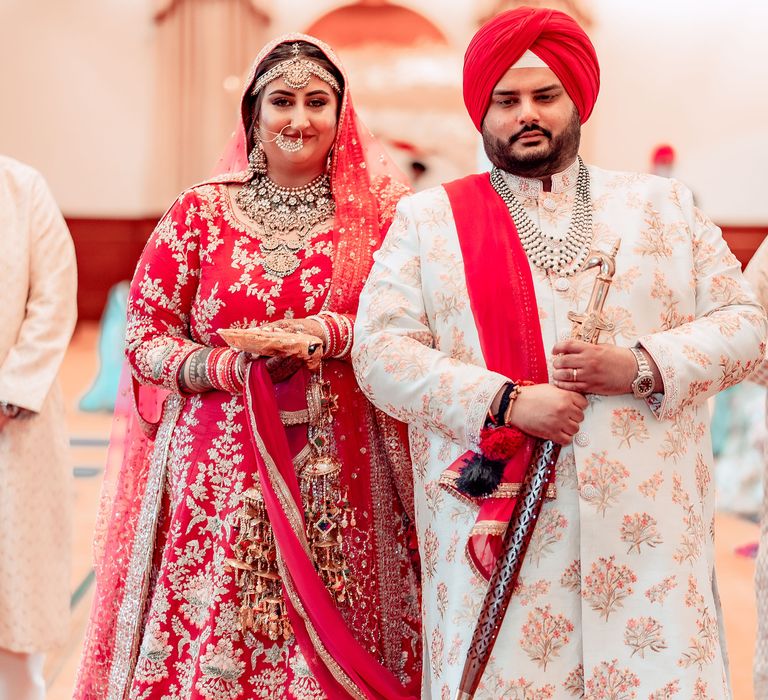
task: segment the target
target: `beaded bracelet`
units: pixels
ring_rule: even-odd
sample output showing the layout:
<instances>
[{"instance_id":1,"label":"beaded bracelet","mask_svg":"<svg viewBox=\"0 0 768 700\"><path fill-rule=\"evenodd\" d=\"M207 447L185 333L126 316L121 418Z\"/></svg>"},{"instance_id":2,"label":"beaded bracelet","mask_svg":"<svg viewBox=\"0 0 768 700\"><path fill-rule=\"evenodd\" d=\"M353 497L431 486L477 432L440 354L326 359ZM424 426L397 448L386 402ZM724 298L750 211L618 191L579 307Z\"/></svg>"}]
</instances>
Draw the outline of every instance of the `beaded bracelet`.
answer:
<instances>
[{"instance_id":1,"label":"beaded bracelet","mask_svg":"<svg viewBox=\"0 0 768 700\"><path fill-rule=\"evenodd\" d=\"M519 387L517 383L509 381L505 386L499 402L499 407L495 415L489 406L487 417L487 421L494 425L501 425L506 424L505 417L508 409L511 404L517 397L519 393Z\"/></svg>"},{"instance_id":2,"label":"beaded bracelet","mask_svg":"<svg viewBox=\"0 0 768 700\"><path fill-rule=\"evenodd\" d=\"M503 413L501 414L503 418L503 425L511 426L511 413L514 403L520 395L521 387L520 383L514 383L510 392L507 404Z\"/></svg>"}]
</instances>

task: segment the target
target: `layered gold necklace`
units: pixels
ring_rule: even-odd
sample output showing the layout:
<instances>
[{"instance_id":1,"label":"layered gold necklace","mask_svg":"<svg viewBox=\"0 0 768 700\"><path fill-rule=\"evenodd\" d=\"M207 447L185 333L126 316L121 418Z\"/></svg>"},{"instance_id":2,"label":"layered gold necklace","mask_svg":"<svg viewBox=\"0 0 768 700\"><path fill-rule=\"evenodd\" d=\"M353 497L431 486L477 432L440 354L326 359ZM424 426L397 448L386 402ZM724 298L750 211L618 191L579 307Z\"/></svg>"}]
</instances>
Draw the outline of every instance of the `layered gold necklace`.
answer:
<instances>
[{"instance_id":1,"label":"layered gold necklace","mask_svg":"<svg viewBox=\"0 0 768 700\"><path fill-rule=\"evenodd\" d=\"M246 183L236 195L236 202L243 212L263 229L263 239L259 245L263 258L261 263L266 273L282 278L294 273L301 263L298 252L306 249L311 234L318 225L333 217L335 210L328 174L322 174L306 185L297 188L281 187L266 175L257 174L250 182Z\"/></svg>"}]
</instances>

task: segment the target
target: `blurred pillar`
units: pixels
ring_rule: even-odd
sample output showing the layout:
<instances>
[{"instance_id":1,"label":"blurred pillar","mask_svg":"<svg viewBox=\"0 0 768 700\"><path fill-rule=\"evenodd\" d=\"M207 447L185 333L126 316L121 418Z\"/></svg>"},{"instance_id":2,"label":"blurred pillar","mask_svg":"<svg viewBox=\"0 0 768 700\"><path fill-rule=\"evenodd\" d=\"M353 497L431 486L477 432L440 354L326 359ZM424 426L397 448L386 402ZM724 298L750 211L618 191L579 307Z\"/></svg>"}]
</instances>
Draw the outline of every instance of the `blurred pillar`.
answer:
<instances>
[{"instance_id":1,"label":"blurred pillar","mask_svg":"<svg viewBox=\"0 0 768 700\"><path fill-rule=\"evenodd\" d=\"M153 157L151 172L152 200L161 212L181 190L209 176L236 123L243 78L261 46L266 42L270 16L257 0L155 0L154 17L156 36L158 71Z\"/></svg>"},{"instance_id":2,"label":"blurred pillar","mask_svg":"<svg viewBox=\"0 0 768 700\"><path fill-rule=\"evenodd\" d=\"M444 32L428 17L412 9L387 0L360 0L334 8L316 20L305 30L330 44L339 54L349 75L353 98L368 127L388 145L390 153L417 188L426 187L461 175L474 169L474 131L465 111L461 94L461 59L464 50L451 45Z\"/></svg>"}]
</instances>

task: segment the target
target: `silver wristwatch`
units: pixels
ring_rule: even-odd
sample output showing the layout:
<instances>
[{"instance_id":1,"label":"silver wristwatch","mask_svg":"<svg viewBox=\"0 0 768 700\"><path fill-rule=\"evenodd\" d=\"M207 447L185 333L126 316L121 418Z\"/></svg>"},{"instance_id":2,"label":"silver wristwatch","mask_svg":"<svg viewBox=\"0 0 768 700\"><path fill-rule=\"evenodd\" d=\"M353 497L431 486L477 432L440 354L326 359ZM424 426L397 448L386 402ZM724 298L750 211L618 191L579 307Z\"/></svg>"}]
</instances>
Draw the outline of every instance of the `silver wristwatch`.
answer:
<instances>
[{"instance_id":1,"label":"silver wristwatch","mask_svg":"<svg viewBox=\"0 0 768 700\"><path fill-rule=\"evenodd\" d=\"M636 359L638 369L637 374L631 385L632 392L635 397L643 399L649 396L654 391L654 376L650 366L643 352L637 347L629 347Z\"/></svg>"}]
</instances>

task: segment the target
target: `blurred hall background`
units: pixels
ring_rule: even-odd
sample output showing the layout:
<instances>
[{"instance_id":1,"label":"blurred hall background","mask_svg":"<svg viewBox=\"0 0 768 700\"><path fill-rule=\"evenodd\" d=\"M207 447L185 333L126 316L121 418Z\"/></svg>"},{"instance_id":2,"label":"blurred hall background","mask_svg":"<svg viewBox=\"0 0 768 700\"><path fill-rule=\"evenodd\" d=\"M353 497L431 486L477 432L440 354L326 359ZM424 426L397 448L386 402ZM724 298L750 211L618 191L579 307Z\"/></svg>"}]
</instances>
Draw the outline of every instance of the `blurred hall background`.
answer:
<instances>
[{"instance_id":1,"label":"blurred hall background","mask_svg":"<svg viewBox=\"0 0 768 700\"><path fill-rule=\"evenodd\" d=\"M768 4L761 0L557 0L547 2L496 0L360 0L350 3L319 0L0 0L0 152L35 166L46 177L69 224L78 254L80 321L61 377L68 399L73 469L77 487L77 538L72 583L73 620L70 644L47 659L50 700L70 698L91 592L90 543L110 428L109 413L81 413L76 404L97 373L98 322L113 284L130 277L148 234L179 191L209 175L235 123L242 80L262 44L285 31L308 31L335 47L348 71L355 102L368 126L379 136L418 189L477 170L480 141L465 113L460 91L463 50L481 21L516 5L543 5L569 12L588 30L600 58L603 86L594 112L583 132L582 153L586 161L607 168L670 173L691 187L702 209L721 226L734 253L745 264L768 231L768 199L763 193L768 152L768 41ZM751 561L734 550L758 538L753 509L728 493L718 520L718 554L735 700L750 700L755 621ZM727 466L738 470L739 454Z\"/></svg>"}]
</instances>

